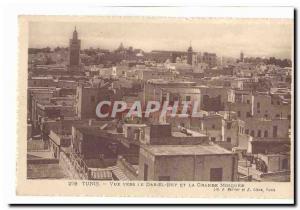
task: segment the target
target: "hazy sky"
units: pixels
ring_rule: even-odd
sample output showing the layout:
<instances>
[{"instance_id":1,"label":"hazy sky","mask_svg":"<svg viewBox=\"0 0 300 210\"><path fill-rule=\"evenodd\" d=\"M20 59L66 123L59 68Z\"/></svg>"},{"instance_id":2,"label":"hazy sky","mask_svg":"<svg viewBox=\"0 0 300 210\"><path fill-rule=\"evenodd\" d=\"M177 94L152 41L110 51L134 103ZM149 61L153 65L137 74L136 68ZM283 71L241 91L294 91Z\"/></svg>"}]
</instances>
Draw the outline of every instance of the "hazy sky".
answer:
<instances>
[{"instance_id":1,"label":"hazy sky","mask_svg":"<svg viewBox=\"0 0 300 210\"><path fill-rule=\"evenodd\" d=\"M125 47L131 46L135 48L140 48L146 51L157 50L187 50L191 40L193 49L198 52L215 52L219 56L227 56L238 57L242 50L246 56L274 56L282 58L290 58L293 48L293 20L264 19L176 19L152 20L144 18L136 20L134 19L129 19L125 21L119 18L115 19L106 19L95 22L88 22L84 21L71 22L53 21L30 22L29 27L29 47L46 47L67 46L75 25L82 43L82 48L96 47L107 49L116 49L122 41Z\"/></svg>"}]
</instances>

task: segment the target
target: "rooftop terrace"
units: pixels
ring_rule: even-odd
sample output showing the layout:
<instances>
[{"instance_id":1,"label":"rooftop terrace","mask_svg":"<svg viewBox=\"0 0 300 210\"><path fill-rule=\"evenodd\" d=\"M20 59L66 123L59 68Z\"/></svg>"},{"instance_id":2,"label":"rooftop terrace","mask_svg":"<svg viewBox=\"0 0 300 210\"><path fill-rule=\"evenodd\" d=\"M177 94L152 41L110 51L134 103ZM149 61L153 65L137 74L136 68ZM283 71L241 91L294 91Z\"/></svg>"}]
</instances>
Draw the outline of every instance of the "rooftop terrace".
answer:
<instances>
[{"instance_id":1,"label":"rooftop terrace","mask_svg":"<svg viewBox=\"0 0 300 210\"><path fill-rule=\"evenodd\" d=\"M184 155L188 156L189 155L206 155L227 154L232 154L231 152L217 145L216 145L210 144L212 145L150 145L144 146L142 147L153 155L158 156L169 156Z\"/></svg>"}]
</instances>

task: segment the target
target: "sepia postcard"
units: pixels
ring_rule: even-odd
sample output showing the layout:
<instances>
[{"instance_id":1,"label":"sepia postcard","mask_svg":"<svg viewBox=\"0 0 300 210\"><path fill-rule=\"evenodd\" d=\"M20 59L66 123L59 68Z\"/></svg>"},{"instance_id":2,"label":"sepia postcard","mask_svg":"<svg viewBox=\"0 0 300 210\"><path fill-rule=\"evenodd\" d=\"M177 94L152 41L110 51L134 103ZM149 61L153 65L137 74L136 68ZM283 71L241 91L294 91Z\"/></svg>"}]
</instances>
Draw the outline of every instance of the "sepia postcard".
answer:
<instances>
[{"instance_id":1,"label":"sepia postcard","mask_svg":"<svg viewBox=\"0 0 300 210\"><path fill-rule=\"evenodd\" d=\"M17 155L17 179L16 194L20 196L80 196L125 197L193 198L232 199L294 199L294 57L294 19L284 18L216 18L77 16L50 16L20 15L19 20L18 124Z\"/></svg>"}]
</instances>

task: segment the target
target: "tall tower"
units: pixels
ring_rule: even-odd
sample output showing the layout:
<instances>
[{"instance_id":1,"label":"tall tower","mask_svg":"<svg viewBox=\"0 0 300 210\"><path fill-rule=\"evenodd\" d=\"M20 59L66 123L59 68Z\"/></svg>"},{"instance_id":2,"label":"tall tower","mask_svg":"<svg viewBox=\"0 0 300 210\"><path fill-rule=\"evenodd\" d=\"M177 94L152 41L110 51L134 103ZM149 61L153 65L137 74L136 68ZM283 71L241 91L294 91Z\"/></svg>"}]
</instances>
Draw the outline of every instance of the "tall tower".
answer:
<instances>
[{"instance_id":1,"label":"tall tower","mask_svg":"<svg viewBox=\"0 0 300 210\"><path fill-rule=\"evenodd\" d=\"M69 46L69 70L79 70L80 60L80 49L81 41L82 40L78 39L78 34L75 26L75 30L74 30L72 39L70 39Z\"/></svg>"},{"instance_id":2,"label":"tall tower","mask_svg":"<svg viewBox=\"0 0 300 210\"><path fill-rule=\"evenodd\" d=\"M244 62L244 54L241 50L240 57L240 62Z\"/></svg>"},{"instance_id":3,"label":"tall tower","mask_svg":"<svg viewBox=\"0 0 300 210\"><path fill-rule=\"evenodd\" d=\"M193 50L191 44L191 43L190 41L190 46L187 51L187 63L191 65L193 64Z\"/></svg>"}]
</instances>

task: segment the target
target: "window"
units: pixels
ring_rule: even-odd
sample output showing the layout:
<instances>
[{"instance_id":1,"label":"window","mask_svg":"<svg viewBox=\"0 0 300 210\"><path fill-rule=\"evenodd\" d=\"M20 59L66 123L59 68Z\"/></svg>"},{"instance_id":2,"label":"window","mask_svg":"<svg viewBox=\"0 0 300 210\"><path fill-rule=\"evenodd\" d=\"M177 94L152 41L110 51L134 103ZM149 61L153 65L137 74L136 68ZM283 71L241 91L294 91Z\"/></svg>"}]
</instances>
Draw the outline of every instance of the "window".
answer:
<instances>
[{"instance_id":1,"label":"window","mask_svg":"<svg viewBox=\"0 0 300 210\"><path fill-rule=\"evenodd\" d=\"M257 102L257 109L260 109L260 102Z\"/></svg>"},{"instance_id":2,"label":"window","mask_svg":"<svg viewBox=\"0 0 300 210\"><path fill-rule=\"evenodd\" d=\"M254 137L254 130L252 130L250 135L253 137Z\"/></svg>"},{"instance_id":3,"label":"window","mask_svg":"<svg viewBox=\"0 0 300 210\"><path fill-rule=\"evenodd\" d=\"M247 100L247 104L250 104L250 100Z\"/></svg>"},{"instance_id":4,"label":"window","mask_svg":"<svg viewBox=\"0 0 300 210\"><path fill-rule=\"evenodd\" d=\"M158 177L159 181L170 181L170 176L160 176Z\"/></svg>"},{"instance_id":5,"label":"window","mask_svg":"<svg viewBox=\"0 0 300 210\"><path fill-rule=\"evenodd\" d=\"M277 134L278 126L273 126L273 137L276 138L277 136Z\"/></svg>"},{"instance_id":6,"label":"window","mask_svg":"<svg viewBox=\"0 0 300 210\"><path fill-rule=\"evenodd\" d=\"M215 125L213 123L212 128L213 129L215 129Z\"/></svg>"},{"instance_id":7,"label":"window","mask_svg":"<svg viewBox=\"0 0 300 210\"><path fill-rule=\"evenodd\" d=\"M186 96L186 101L190 101L191 100L191 96Z\"/></svg>"},{"instance_id":8,"label":"window","mask_svg":"<svg viewBox=\"0 0 300 210\"><path fill-rule=\"evenodd\" d=\"M241 117L241 112L239 110L237 113L238 118L239 117Z\"/></svg>"},{"instance_id":9,"label":"window","mask_svg":"<svg viewBox=\"0 0 300 210\"><path fill-rule=\"evenodd\" d=\"M251 116L250 112L247 112L246 116L247 118L251 117Z\"/></svg>"},{"instance_id":10,"label":"window","mask_svg":"<svg viewBox=\"0 0 300 210\"><path fill-rule=\"evenodd\" d=\"M216 138L215 137L211 137L211 141L214 142L216 141Z\"/></svg>"},{"instance_id":11,"label":"window","mask_svg":"<svg viewBox=\"0 0 300 210\"><path fill-rule=\"evenodd\" d=\"M233 123L229 122L227 124L227 129L231 129L232 124Z\"/></svg>"},{"instance_id":12,"label":"window","mask_svg":"<svg viewBox=\"0 0 300 210\"><path fill-rule=\"evenodd\" d=\"M223 171L223 169L221 168L211 168L210 171L210 181L222 181Z\"/></svg>"},{"instance_id":13,"label":"window","mask_svg":"<svg viewBox=\"0 0 300 210\"><path fill-rule=\"evenodd\" d=\"M266 129L264 132L264 137L268 137L268 131Z\"/></svg>"},{"instance_id":14,"label":"window","mask_svg":"<svg viewBox=\"0 0 300 210\"><path fill-rule=\"evenodd\" d=\"M245 132L245 134L249 134L249 129L246 129Z\"/></svg>"},{"instance_id":15,"label":"window","mask_svg":"<svg viewBox=\"0 0 300 210\"><path fill-rule=\"evenodd\" d=\"M230 143L231 141L231 137L227 137L226 141Z\"/></svg>"},{"instance_id":16,"label":"window","mask_svg":"<svg viewBox=\"0 0 300 210\"><path fill-rule=\"evenodd\" d=\"M257 137L261 137L261 130L258 130Z\"/></svg>"},{"instance_id":17,"label":"window","mask_svg":"<svg viewBox=\"0 0 300 210\"><path fill-rule=\"evenodd\" d=\"M243 127L239 126L239 130L240 134L243 134Z\"/></svg>"}]
</instances>

